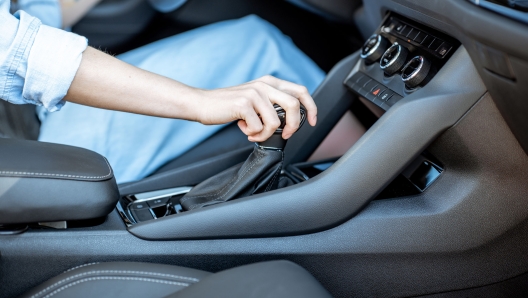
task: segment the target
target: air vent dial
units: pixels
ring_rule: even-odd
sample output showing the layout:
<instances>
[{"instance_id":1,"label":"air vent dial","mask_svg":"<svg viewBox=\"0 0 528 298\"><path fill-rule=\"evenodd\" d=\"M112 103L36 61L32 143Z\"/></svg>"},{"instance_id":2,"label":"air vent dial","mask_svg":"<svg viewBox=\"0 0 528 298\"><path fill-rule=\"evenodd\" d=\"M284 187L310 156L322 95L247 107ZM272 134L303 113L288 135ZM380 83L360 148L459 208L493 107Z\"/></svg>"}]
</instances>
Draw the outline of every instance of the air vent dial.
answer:
<instances>
[{"instance_id":1,"label":"air vent dial","mask_svg":"<svg viewBox=\"0 0 528 298\"><path fill-rule=\"evenodd\" d=\"M386 75L391 76L400 70L404 65L406 61L409 51L403 46L395 42L392 46L387 49L381 58L380 63L380 68L384 71Z\"/></svg>"},{"instance_id":2,"label":"air vent dial","mask_svg":"<svg viewBox=\"0 0 528 298\"><path fill-rule=\"evenodd\" d=\"M361 58L365 59L367 62L372 63L380 59L383 54L390 45L389 41L381 35L375 34L370 37L365 43L362 48L361 54Z\"/></svg>"},{"instance_id":3,"label":"air vent dial","mask_svg":"<svg viewBox=\"0 0 528 298\"><path fill-rule=\"evenodd\" d=\"M428 75L431 68L431 62L426 58L422 56L416 56L407 63L402 70L402 79L406 86L411 89L416 87L424 81Z\"/></svg>"}]
</instances>

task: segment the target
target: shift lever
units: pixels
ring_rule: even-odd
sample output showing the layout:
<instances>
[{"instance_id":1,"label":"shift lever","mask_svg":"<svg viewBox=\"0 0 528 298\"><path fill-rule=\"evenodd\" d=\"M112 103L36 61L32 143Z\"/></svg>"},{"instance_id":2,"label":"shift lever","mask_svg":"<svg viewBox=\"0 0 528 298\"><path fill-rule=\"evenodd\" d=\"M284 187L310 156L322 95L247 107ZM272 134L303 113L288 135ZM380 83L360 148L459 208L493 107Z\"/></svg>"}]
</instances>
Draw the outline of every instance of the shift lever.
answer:
<instances>
[{"instance_id":1,"label":"shift lever","mask_svg":"<svg viewBox=\"0 0 528 298\"><path fill-rule=\"evenodd\" d=\"M263 149L270 150L284 150L287 140L282 138L282 133L284 128L286 124L286 112L283 108L276 104L274 104L275 111L276 111L281 123L279 127L270 138L265 141L256 143L257 145ZM299 129L303 125L306 119L306 115L307 113L305 108L302 104L300 107L300 120Z\"/></svg>"},{"instance_id":2,"label":"shift lever","mask_svg":"<svg viewBox=\"0 0 528 298\"><path fill-rule=\"evenodd\" d=\"M188 193L180 199L181 207L186 210L191 210L208 206L247 196L272 190L277 188L283 161L283 151L287 141L281 138L283 129L286 124L286 113L284 109L278 105L274 105L276 111L281 123L279 127L269 139L263 142L257 143L253 151L245 162L228 169L208 179L197 185ZM301 116L300 126L306 121L306 110L302 104L300 110Z\"/></svg>"}]
</instances>

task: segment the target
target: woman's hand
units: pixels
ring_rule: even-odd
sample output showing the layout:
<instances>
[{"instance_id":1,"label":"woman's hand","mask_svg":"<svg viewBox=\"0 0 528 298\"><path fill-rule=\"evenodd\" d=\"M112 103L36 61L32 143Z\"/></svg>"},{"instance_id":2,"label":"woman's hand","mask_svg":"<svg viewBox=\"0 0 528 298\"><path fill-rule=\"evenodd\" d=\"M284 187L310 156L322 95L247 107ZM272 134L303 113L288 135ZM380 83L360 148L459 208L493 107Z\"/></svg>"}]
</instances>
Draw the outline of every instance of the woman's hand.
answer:
<instances>
[{"instance_id":1,"label":"woman's hand","mask_svg":"<svg viewBox=\"0 0 528 298\"><path fill-rule=\"evenodd\" d=\"M286 123L282 135L284 139L289 139L298 128L300 123L300 103L304 105L307 110L307 120L313 127L317 120L317 108L307 89L303 86L278 79L272 76L265 76L242 85L226 88L207 91L203 90L197 90L201 95L195 106L197 110L196 120L204 124L219 124L237 120L240 128L248 137L249 141L258 142L266 140L273 134L280 125L280 121L272 104L279 104L286 112Z\"/></svg>"}]
</instances>

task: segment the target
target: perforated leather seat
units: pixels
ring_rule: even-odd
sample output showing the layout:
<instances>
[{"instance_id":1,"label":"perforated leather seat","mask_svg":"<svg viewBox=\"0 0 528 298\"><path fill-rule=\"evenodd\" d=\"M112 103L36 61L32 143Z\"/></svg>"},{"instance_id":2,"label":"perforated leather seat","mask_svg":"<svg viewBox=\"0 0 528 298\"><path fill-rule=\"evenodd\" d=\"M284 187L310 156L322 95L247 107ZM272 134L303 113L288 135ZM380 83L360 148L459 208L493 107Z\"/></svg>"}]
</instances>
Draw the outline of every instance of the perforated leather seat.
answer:
<instances>
[{"instance_id":1,"label":"perforated leather seat","mask_svg":"<svg viewBox=\"0 0 528 298\"><path fill-rule=\"evenodd\" d=\"M145 263L116 262L89 264L71 269L56 277L51 279L27 293L23 297L45 298L74 297L95 297L99 298L108 297L176 297L180 298L197 297L250 297L254 298L267 297L331 297L329 293L303 268L289 261L270 261L233 268L213 274L208 272L176 266Z\"/></svg>"}]
</instances>

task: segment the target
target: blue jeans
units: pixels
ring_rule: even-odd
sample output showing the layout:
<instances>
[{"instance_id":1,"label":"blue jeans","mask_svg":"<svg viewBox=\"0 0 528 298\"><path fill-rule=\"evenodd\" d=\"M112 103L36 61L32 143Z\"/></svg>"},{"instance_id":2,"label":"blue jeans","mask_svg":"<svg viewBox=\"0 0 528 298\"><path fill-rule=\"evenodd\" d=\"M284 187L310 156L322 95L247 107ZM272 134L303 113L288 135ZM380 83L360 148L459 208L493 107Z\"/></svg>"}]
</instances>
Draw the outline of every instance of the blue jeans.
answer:
<instances>
[{"instance_id":1,"label":"blue jeans","mask_svg":"<svg viewBox=\"0 0 528 298\"><path fill-rule=\"evenodd\" d=\"M324 78L325 74L319 67L295 46L291 40L272 25L256 16L248 16L240 19L221 22L206 26L158 41L118 56L119 59L143 69L174 79L191 86L207 89L213 89L241 84L268 74L306 86L310 92L314 91ZM39 140L82 147L95 151L107 158L114 170L118 183L133 181L146 177L164 164L184 153L222 128L222 125L208 125L176 119L167 119L99 109L71 103L67 103L59 112L49 113L42 123Z\"/></svg>"}]
</instances>

